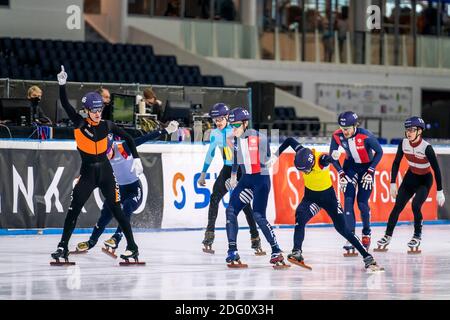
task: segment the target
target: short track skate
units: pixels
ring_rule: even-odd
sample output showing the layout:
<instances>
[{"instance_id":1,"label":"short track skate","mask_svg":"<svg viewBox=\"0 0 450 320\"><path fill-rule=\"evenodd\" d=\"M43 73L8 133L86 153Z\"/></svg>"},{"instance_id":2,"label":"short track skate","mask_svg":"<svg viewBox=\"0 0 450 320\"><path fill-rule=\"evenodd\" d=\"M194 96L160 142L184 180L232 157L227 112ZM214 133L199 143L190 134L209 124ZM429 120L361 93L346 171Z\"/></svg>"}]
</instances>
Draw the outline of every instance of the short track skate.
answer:
<instances>
[{"instance_id":1,"label":"short track skate","mask_svg":"<svg viewBox=\"0 0 450 320\"><path fill-rule=\"evenodd\" d=\"M206 245L204 244L203 252L206 253L211 254L215 254L215 250L212 249L212 245Z\"/></svg>"},{"instance_id":2,"label":"short track skate","mask_svg":"<svg viewBox=\"0 0 450 320\"><path fill-rule=\"evenodd\" d=\"M355 248L354 247L350 248L345 248L343 249L347 251L344 253L343 254L344 257L357 257L358 255L358 253L357 253Z\"/></svg>"},{"instance_id":3,"label":"short track skate","mask_svg":"<svg viewBox=\"0 0 450 320\"><path fill-rule=\"evenodd\" d=\"M272 255L271 260L270 258L270 263L273 264L273 268L276 270L283 270L288 268L292 266L290 265L285 263L283 255L281 253L276 256Z\"/></svg>"},{"instance_id":4,"label":"short track skate","mask_svg":"<svg viewBox=\"0 0 450 320\"><path fill-rule=\"evenodd\" d=\"M295 265L296 265L309 270L312 270L312 267L308 265L306 265L302 260L301 262L293 258L288 258L288 261Z\"/></svg>"},{"instance_id":5,"label":"short track skate","mask_svg":"<svg viewBox=\"0 0 450 320\"><path fill-rule=\"evenodd\" d=\"M419 254L421 253L420 246L420 238L414 238L414 236L408 244L407 244L409 248L408 254Z\"/></svg>"},{"instance_id":6,"label":"short track skate","mask_svg":"<svg viewBox=\"0 0 450 320\"><path fill-rule=\"evenodd\" d=\"M235 261L232 261L226 265L230 268L248 268L248 265L246 264L244 264L239 260Z\"/></svg>"},{"instance_id":7,"label":"short track skate","mask_svg":"<svg viewBox=\"0 0 450 320\"><path fill-rule=\"evenodd\" d=\"M115 259L117 259L118 258L116 254L115 253L116 249L110 248L112 247L104 246L106 247L102 248L102 252L103 252L109 256Z\"/></svg>"},{"instance_id":8,"label":"short track skate","mask_svg":"<svg viewBox=\"0 0 450 320\"><path fill-rule=\"evenodd\" d=\"M261 241L259 237L251 238L251 248L253 249L256 256L262 256L266 255L266 252L262 249L261 245Z\"/></svg>"},{"instance_id":9,"label":"short track skate","mask_svg":"<svg viewBox=\"0 0 450 320\"><path fill-rule=\"evenodd\" d=\"M388 251L387 244L385 245L378 245L378 248L374 248L374 252L386 252Z\"/></svg>"},{"instance_id":10,"label":"short track skate","mask_svg":"<svg viewBox=\"0 0 450 320\"><path fill-rule=\"evenodd\" d=\"M68 260L68 258L65 258L63 263L59 258L58 258L54 260L56 261L50 262L51 267L52 266L67 266L76 265L76 263Z\"/></svg>"},{"instance_id":11,"label":"short track skate","mask_svg":"<svg viewBox=\"0 0 450 320\"><path fill-rule=\"evenodd\" d=\"M75 262L70 262L68 258L69 256L69 251L68 253L66 249L65 251L59 248L57 248L59 249L55 252L51 254L51 256L55 261L50 262L50 265L53 266L66 266L75 265ZM65 261L61 261L62 258Z\"/></svg>"},{"instance_id":12,"label":"short track skate","mask_svg":"<svg viewBox=\"0 0 450 320\"><path fill-rule=\"evenodd\" d=\"M76 247L75 251L70 251L70 254L76 254L74 255L83 254L87 254L88 252L88 250L80 250L77 248Z\"/></svg>"},{"instance_id":13,"label":"short track skate","mask_svg":"<svg viewBox=\"0 0 450 320\"><path fill-rule=\"evenodd\" d=\"M139 261L137 252L127 255L124 254L119 257L125 261L119 263L120 266L127 266L138 265L142 266L146 265L146 263L141 261ZM130 261L132 259L135 261Z\"/></svg>"},{"instance_id":14,"label":"short track skate","mask_svg":"<svg viewBox=\"0 0 450 320\"><path fill-rule=\"evenodd\" d=\"M215 236L214 232L208 231L206 231L204 240L202 241L203 247L204 245L203 252L210 254L214 254L215 252L216 251L212 249L212 245L214 241Z\"/></svg>"},{"instance_id":15,"label":"short track skate","mask_svg":"<svg viewBox=\"0 0 450 320\"><path fill-rule=\"evenodd\" d=\"M368 273L380 273L385 272L385 269L384 268L379 266L380 265L374 264L376 265L371 265L364 270Z\"/></svg>"},{"instance_id":16,"label":"short track skate","mask_svg":"<svg viewBox=\"0 0 450 320\"><path fill-rule=\"evenodd\" d=\"M254 252L256 256L262 256L266 255L266 252L261 249L263 248L261 248L253 249L256 251Z\"/></svg>"},{"instance_id":17,"label":"short track skate","mask_svg":"<svg viewBox=\"0 0 450 320\"><path fill-rule=\"evenodd\" d=\"M419 247L411 247L413 248L409 248L408 253L409 254L419 254L421 253L421 249L420 251Z\"/></svg>"}]
</instances>

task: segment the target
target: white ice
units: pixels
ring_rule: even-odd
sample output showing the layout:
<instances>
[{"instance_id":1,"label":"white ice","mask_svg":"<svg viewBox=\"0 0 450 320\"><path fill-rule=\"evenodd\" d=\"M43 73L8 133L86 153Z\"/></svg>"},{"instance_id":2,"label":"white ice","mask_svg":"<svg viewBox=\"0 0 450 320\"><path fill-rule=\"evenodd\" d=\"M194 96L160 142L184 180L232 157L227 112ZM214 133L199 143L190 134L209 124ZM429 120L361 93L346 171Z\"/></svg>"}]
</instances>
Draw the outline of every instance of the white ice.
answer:
<instances>
[{"instance_id":1,"label":"white ice","mask_svg":"<svg viewBox=\"0 0 450 320\"><path fill-rule=\"evenodd\" d=\"M341 248L345 241L331 228L308 228L303 248L305 261L313 267L311 271L295 266L285 270L274 270L269 263L269 256L255 256L250 248L250 238L248 230L240 230L238 240L239 251L243 262L249 264L249 269L228 269L225 260L227 246L225 230L216 231L215 255L210 255L202 252L203 231L136 233L135 237L140 248L140 258L148 264L143 267L120 267L118 262L101 252L101 242L110 235L103 235L98 245L87 254L69 256L77 265L70 267L49 266L50 256L59 241L60 235L22 236L0 236L0 299L218 299L290 299L450 299L450 225L424 225L421 255L408 255L406 245L412 234L412 226L397 226L388 253L372 253L378 263L386 269L386 273L368 274L364 271L361 256L350 258L343 257ZM293 229L275 229L276 237L286 255L292 248ZM86 233L72 236L70 247L74 247L78 241L88 239ZM383 235L384 227L373 227L373 243ZM263 239L263 248L270 252L268 243ZM117 252L123 252L124 240Z\"/></svg>"}]
</instances>

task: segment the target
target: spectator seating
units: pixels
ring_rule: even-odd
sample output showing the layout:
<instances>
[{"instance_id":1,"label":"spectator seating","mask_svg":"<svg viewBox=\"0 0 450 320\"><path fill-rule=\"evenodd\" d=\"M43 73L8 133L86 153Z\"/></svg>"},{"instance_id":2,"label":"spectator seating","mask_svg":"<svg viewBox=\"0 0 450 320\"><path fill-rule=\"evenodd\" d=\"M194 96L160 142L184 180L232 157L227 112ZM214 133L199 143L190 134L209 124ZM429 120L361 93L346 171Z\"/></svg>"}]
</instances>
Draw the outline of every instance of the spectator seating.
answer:
<instances>
[{"instance_id":1,"label":"spectator seating","mask_svg":"<svg viewBox=\"0 0 450 320\"><path fill-rule=\"evenodd\" d=\"M175 56L169 55L155 55L152 46L125 44L113 44L105 42L90 42L32 39L12 38L0 38L0 78L24 79L29 80L56 80L56 75L60 70L62 64L70 76L70 81L83 82L143 83L148 84L223 87L224 83L222 76L210 75L202 75L198 66L179 65Z\"/></svg>"},{"instance_id":2,"label":"spectator seating","mask_svg":"<svg viewBox=\"0 0 450 320\"><path fill-rule=\"evenodd\" d=\"M321 128L320 121L318 117L297 117L294 107L288 106L277 106L274 111L275 115L275 118L273 126L274 129L279 129L281 133L279 134L298 135L307 135L318 136ZM295 121L291 124L287 124L286 121Z\"/></svg>"}]
</instances>

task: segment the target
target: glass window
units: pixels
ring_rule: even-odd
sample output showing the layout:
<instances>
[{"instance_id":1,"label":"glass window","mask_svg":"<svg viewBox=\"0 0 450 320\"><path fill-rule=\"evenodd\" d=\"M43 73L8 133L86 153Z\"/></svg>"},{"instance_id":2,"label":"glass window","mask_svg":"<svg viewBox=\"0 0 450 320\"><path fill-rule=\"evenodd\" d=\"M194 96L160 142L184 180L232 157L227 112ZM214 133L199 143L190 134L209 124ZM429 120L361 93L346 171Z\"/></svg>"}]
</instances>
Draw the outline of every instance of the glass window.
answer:
<instances>
[{"instance_id":1,"label":"glass window","mask_svg":"<svg viewBox=\"0 0 450 320\"><path fill-rule=\"evenodd\" d=\"M200 19L210 19L212 1L210 0L185 0L185 12L184 16L187 18Z\"/></svg>"},{"instance_id":2,"label":"glass window","mask_svg":"<svg viewBox=\"0 0 450 320\"><path fill-rule=\"evenodd\" d=\"M84 0L84 13L91 14L100 14L101 12L101 0Z\"/></svg>"},{"instance_id":3,"label":"glass window","mask_svg":"<svg viewBox=\"0 0 450 320\"><path fill-rule=\"evenodd\" d=\"M155 16L177 17L180 17L181 5L181 0L157 0L159 1L155 1Z\"/></svg>"},{"instance_id":4,"label":"glass window","mask_svg":"<svg viewBox=\"0 0 450 320\"><path fill-rule=\"evenodd\" d=\"M150 15L151 13L152 0L128 0L128 14L143 15Z\"/></svg>"},{"instance_id":5,"label":"glass window","mask_svg":"<svg viewBox=\"0 0 450 320\"><path fill-rule=\"evenodd\" d=\"M241 1L239 0L215 0L214 3L214 19L218 20L233 21L239 21L240 19L240 11Z\"/></svg>"},{"instance_id":6,"label":"glass window","mask_svg":"<svg viewBox=\"0 0 450 320\"><path fill-rule=\"evenodd\" d=\"M436 2L426 1L418 1L416 6L417 22L417 31L419 34L430 35L436 35L437 31L438 11Z\"/></svg>"}]
</instances>

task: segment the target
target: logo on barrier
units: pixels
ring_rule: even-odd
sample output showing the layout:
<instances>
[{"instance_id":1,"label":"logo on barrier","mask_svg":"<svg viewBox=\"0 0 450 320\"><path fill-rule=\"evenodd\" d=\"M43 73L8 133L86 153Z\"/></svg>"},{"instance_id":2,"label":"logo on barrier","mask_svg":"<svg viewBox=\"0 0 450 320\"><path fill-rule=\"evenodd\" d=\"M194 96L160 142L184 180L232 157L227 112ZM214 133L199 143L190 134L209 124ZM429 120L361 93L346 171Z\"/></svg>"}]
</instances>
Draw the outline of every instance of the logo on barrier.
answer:
<instances>
[{"instance_id":1,"label":"logo on barrier","mask_svg":"<svg viewBox=\"0 0 450 320\"><path fill-rule=\"evenodd\" d=\"M183 174L178 172L174 176L172 186L173 192L176 197L178 197L177 184L178 181L184 182L185 180L185 178ZM181 187L182 199L179 201L175 200L174 203L174 204L177 209L181 209L185 206L186 200L186 194L185 189L182 184Z\"/></svg>"},{"instance_id":2,"label":"logo on barrier","mask_svg":"<svg viewBox=\"0 0 450 320\"><path fill-rule=\"evenodd\" d=\"M192 186L194 193L189 192L188 194L195 198L194 207L196 209L203 209L208 207L210 203L211 195L212 191L207 187L199 186L198 183L201 173L195 173L191 182L186 181L186 177L182 172L178 172L173 176L172 183L172 189L173 193L176 198L173 203L176 209L181 210L185 208L189 199L188 200L187 195L186 188L190 188ZM209 181L212 177L210 173L206 173L205 179ZM222 202L226 209L227 205L228 207L228 203L222 197ZM214 178L217 179L218 175L217 173L214 173ZM200 195L201 199L198 198Z\"/></svg>"}]
</instances>

